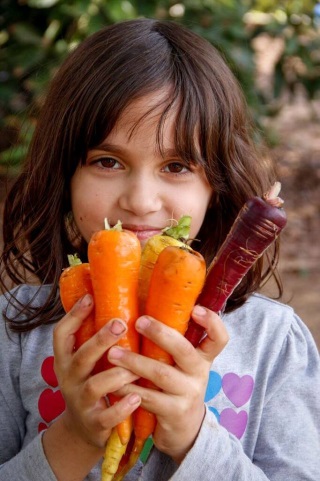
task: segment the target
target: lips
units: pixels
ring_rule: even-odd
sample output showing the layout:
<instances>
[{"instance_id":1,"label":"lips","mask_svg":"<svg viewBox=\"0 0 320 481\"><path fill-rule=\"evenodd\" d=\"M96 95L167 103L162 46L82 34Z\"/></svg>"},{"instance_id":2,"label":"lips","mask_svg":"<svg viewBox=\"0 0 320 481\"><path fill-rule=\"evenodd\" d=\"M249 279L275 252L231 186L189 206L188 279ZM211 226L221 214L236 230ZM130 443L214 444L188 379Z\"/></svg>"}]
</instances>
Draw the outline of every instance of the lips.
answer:
<instances>
[{"instance_id":1,"label":"lips","mask_svg":"<svg viewBox=\"0 0 320 481\"><path fill-rule=\"evenodd\" d=\"M148 239L153 236L161 233L163 229L163 228L154 227L154 226L145 225L141 225L123 224L123 229L128 230L136 234L139 240L144 240Z\"/></svg>"}]
</instances>

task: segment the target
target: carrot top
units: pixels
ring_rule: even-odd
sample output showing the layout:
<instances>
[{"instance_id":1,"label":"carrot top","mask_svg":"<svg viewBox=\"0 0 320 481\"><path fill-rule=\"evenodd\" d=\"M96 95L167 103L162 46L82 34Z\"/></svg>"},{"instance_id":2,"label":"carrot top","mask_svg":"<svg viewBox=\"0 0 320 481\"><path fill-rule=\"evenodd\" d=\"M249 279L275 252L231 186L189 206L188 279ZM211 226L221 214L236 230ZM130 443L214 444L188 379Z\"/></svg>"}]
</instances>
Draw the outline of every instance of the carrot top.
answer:
<instances>
[{"instance_id":1,"label":"carrot top","mask_svg":"<svg viewBox=\"0 0 320 481\"><path fill-rule=\"evenodd\" d=\"M72 254L68 255L67 256L70 267L73 267L77 265L81 265L82 263L81 259L79 258L77 254L71 255Z\"/></svg>"},{"instance_id":2,"label":"carrot top","mask_svg":"<svg viewBox=\"0 0 320 481\"><path fill-rule=\"evenodd\" d=\"M122 231L122 223L119 219L117 222L113 227L111 227L107 218L105 218L104 221L104 226L105 230L120 231Z\"/></svg>"},{"instance_id":3,"label":"carrot top","mask_svg":"<svg viewBox=\"0 0 320 481\"><path fill-rule=\"evenodd\" d=\"M188 240L192 217L188 215L183 215L179 220L177 224L177 225L164 228L162 231L162 235L166 235L185 243Z\"/></svg>"}]
</instances>

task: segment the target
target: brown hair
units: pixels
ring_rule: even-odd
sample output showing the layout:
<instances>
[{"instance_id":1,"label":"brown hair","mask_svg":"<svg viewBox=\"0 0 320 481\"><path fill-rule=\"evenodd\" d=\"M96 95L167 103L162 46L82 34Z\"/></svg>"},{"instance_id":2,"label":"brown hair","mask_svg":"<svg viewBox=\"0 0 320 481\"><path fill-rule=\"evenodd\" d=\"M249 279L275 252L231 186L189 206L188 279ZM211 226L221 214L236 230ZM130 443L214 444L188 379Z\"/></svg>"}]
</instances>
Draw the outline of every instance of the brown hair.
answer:
<instances>
[{"instance_id":1,"label":"brown hair","mask_svg":"<svg viewBox=\"0 0 320 481\"><path fill-rule=\"evenodd\" d=\"M74 252L76 246L82 260L86 259L86 245L77 235L69 221L70 203L70 181L78 164L85 161L88 149L98 145L112 130L122 112L133 100L164 88L169 88L168 101L164 107L158 133L161 144L161 125L173 104L178 105L176 132L176 150L187 162L199 162L203 165L215 195L198 236L200 241L193 246L202 253L208 262L213 258L241 207L248 198L265 193L276 179L271 164L257 151L252 139L252 128L243 94L234 76L217 50L204 39L175 23L148 19L138 19L109 26L90 36L72 52L63 64L53 80L41 112L25 163L6 200L4 214L4 248L1 261L2 267L1 284L5 287L5 276L15 284L24 284L29 274L41 284L53 284L47 302L34 310L30 305L21 307L26 317L24 322L15 325L11 319L11 327L16 330L29 330L41 324L53 322L63 313L58 297L58 281L62 270L67 264L67 255ZM230 311L243 303L250 293L257 289L264 278L274 271L278 254L278 243L263 272L263 259L259 260L230 298L226 310Z\"/></svg>"}]
</instances>

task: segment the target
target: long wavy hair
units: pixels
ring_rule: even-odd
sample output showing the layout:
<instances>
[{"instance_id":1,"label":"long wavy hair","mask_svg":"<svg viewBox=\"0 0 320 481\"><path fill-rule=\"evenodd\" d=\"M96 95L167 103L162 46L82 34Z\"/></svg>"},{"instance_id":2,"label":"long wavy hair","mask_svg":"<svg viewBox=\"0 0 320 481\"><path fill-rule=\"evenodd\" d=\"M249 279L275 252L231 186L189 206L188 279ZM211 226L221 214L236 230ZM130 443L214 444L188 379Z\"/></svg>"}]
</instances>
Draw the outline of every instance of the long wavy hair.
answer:
<instances>
[{"instance_id":1,"label":"long wavy hair","mask_svg":"<svg viewBox=\"0 0 320 481\"><path fill-rule=\"evenodd\" d=\"M5 201L3 231L4 247L1 259L1 286L5 290L8 280L17 286L31 280L39 285L50 284L49 295L44 305L32 307L31 303L18 306L25 320L18 323L7 319L12 329L18 331L28 331L39 325L56 321L63 313L58 294L58 283L61 272L67 265L67 255L77 250L83 261L87 260L87 245L80 237L72 221L70 197L70 181L79 163L84 163L88 150L99 144L112 130L123 111L132 101L165 88L169 91L158 127L158 140L160 148L163 122L171 108L177 108L175 139L176 149L183 160L203 165L214 194L194 247L210 262L225 238L239 210L248 198L265 193L275 180L275 171L270 161L252 140L254 135L251 119L241 88L219 51L204 39L176 23L149 19L138 19L108 26L87 38L67 58L55 76L48 91L24 165ZM278 241L272 252L260 258L231 296L226 307L227 312L243 304L249 294L258 289L264 279L276 273L275 268L278 257Z\"/></svg>"}]
</instances>

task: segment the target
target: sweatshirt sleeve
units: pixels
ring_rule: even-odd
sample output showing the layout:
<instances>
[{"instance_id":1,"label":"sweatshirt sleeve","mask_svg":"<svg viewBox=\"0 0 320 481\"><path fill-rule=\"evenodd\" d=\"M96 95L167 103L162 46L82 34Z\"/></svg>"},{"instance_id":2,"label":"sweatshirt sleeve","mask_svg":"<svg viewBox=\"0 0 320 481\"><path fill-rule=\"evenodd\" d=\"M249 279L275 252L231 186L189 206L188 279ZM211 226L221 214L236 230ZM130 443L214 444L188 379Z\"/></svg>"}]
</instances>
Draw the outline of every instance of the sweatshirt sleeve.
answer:
<instances>
[{"instance_id":1,"label":"sweatshirt sleeve","mask_svg":"<svg viewBox=\"0 0 320 481\"><path fill-rule=\"evenodd\" d=\"M42 436L40 434L31 442L18 454L0 467L0 481L6 481L15 479L21 481L57 481L46 459L42 446Z\"/></svg>"},{"instance_id":2,"label":"sweatshirt sleeve","mask_svg":"<svg viewBox=\"0 0 320 481\"><path fill-rule=\"evenodd\" d=\"M21 448L25 433L25 421L27 414L25 410L21 399L19 387L20 369L22 355L20 338L17 334L9 333L2 316L2 312L5 304L5 299L3 295L0 299L0 401L1 405L0 414L0 465L15 455Z\"/></svg>"},{"instance_id":3,"label":"sweatshirt sleeve","mask_svg":"<svg viewBox=\"0 0 320 481\"><path fill-rule=\"evenodd\" d=\"M166 480L179 481L184 481L187 479L206 481L212 481L218 479L222 479L225 481L243 481L247 479L258 481L267 481L268 479L261 469L252 464L251 460L244 453L241 443L225 429L218 424L213 413L207 410L200 432L194 445L187 455L182 463L178 466L167 456L160 453L155 449L152 453L143 472L142 481L162 481Z\"/></svg>"},{"instance_id":4,"label":"sweatshirt sleeve","mask_svg":"<svg viewBox=\"0 0 320 481\"><path fill-rule=\"evenodd\" d=\"M24 447L24 442L26 435L26 422L28 413L21 398L20 388L21 366L23 353L22 344L22 336L16 333L10 332L5 324L2 313L8 302L4 294L0 299L0 407L0 481L16 480L25 481L56 481L56 480L46 459L42 448L41 435L38 435Z\"/></svg>"},{"instance_id":5,"label":"sweatshirt sleeve","mask_svg":"<svg viewBox=\"0 0 320 481\"><path fill-rule=\"evenodd\" d=\"M183 481L187 479L206 481L221 479L225 481L242 481L246 480L259 481L318 481L320 469L320 379L319 354L309 331L295 315L293 320L270 369L266 392L263 401L263 407L258 434L251 458L247 456L240 441L217 423L214 414L207 410L203 424L193 447L179 467L168 457L154 450L145 467L142 479L150 481L162 480Z\"/></svg>"}]
</instances>

